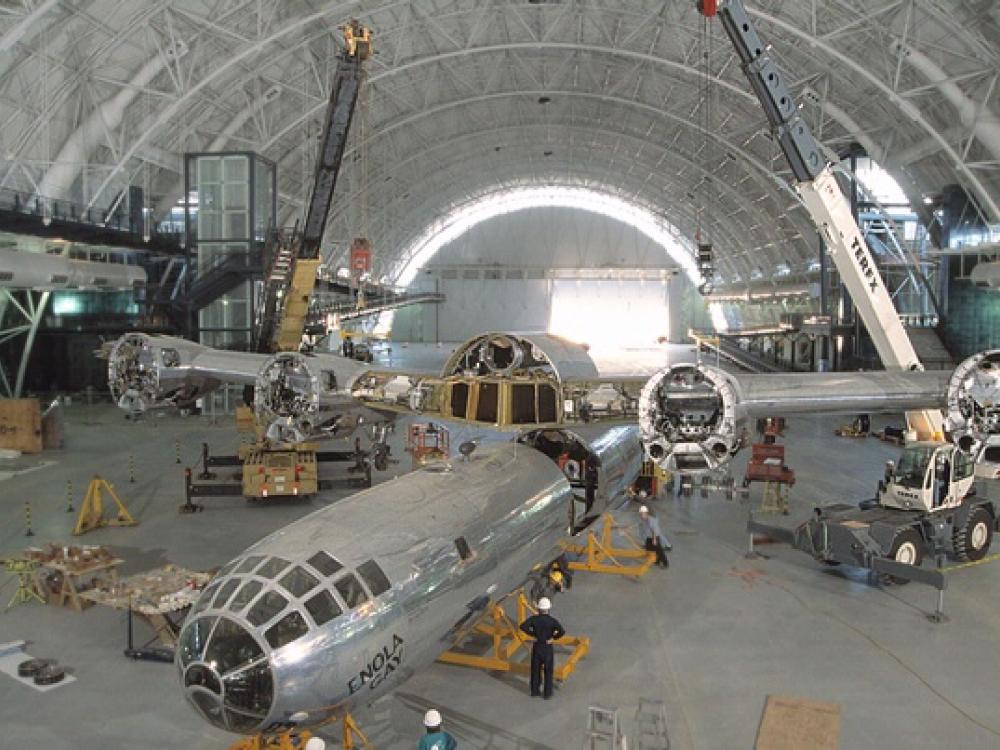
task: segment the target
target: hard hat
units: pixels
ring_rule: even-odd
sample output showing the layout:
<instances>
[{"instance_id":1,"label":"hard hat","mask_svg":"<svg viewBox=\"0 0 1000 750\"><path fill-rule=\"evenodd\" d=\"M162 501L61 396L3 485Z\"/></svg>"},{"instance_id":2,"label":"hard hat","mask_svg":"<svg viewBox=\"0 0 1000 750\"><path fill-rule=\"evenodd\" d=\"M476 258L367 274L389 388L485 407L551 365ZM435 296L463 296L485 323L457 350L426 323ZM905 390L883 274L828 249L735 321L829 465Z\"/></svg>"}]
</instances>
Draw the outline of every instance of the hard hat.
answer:
<instances>
[{"instance_id":1,"label":"hard hat","mask_svg":"<svg viewBox=\"0 0 1000 750\"><path fill-rule=\"evenodd\" d=\"M430 709L425 714L423 723L426 728L438 727L442 724L442 718L440 713L435 709Z\"/></svg>"},{"instance_id":2,"label":"hard hat","mask_svg":"<svg viewBox=\"0 0 1000 750\"><path fill-rule=\"evenodd\" d=\"M644 498L648 497L648 493L644 490L640 490L639 495L639 497Z\"/></svg>"},{"instance_id":3,"label":"hard hat","mask_svg":"<svg viewBox=\"0 0 1000 750\"><path fill-rule=\"evenodd\" d=\"M322 739L318 737L312 737L306 742L305 746L305 750L325 750L326 746L326 742Z\"/></svg>"},{"instance_id":4,"label":"hard hat","mask_svg":"<svg viewBox=\"0 0 1000 750\"><path fill-rule=\"evenodd\" d=\"M538 601L537 606L539 611L546 612L551 609L551 602L547 597L543 597Z\"/></svg>"},{"instance_id":5,"label":"hard hat","mask_svg":"<svg viewBox=\"0 0 1000 750\"><path fill-rule=\"evenodd\" d=\"M641 514L648 514L649 512L649 508L645 505L644 505L640 507L639 512Z\"/></svg>"}]
</instances>

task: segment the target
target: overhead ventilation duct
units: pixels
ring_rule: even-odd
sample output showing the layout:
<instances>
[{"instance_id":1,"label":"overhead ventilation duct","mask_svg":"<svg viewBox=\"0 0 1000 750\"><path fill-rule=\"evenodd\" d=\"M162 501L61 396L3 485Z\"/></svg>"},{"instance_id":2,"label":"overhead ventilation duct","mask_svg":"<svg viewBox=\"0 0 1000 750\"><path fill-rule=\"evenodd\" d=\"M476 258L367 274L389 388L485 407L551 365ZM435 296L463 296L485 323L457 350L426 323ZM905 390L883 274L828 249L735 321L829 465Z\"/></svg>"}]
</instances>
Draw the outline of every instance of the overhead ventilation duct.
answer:
<instances>
[{"instance_id":1,"label":"overhead ventilation duct","mask_svg":"<svg viewBox=\"0 0 1000 750\"><path fill-rule=\"evenodd\" d=\"M116 131L121 124L127 109L134 100L168 64L185 56L189 50L187 44L180 40L165 50L164 54L157 55L145 63L133 77L115 95L93 108L76 130L67 138L55 159L38 186L38 194L45 198L66 199L73 184L84 165L90 162L93 152L107 134Z\"/></svg>"},{"instance_id":2,"label":"overhead ventilation duct","mask_svg":"<svg viewBox=\"0 0 1000 750\"><path fill-rule=\"evenodd\" d=\"M920 50L898 41L893 45L894 51L900 52L908 63L936 85L939 91L955 108L963 125L970 129L983 146L990 152L994 159L1000 160L1000 117L986 106L982 106L968 96L958 84L934 61Z\"/></svg>"},{"instance_id":3,"label":"overhead ventilation duct","mask_svg":"<svg viewBox=\"0 0 1000 750\"><path fill-rule=\"evenodd\" d=\"M996 291L1000 291L1000 261L980 263L974 267L970 275L970 281L977 287L984 288Z\"/></svg>"}]
</instances>

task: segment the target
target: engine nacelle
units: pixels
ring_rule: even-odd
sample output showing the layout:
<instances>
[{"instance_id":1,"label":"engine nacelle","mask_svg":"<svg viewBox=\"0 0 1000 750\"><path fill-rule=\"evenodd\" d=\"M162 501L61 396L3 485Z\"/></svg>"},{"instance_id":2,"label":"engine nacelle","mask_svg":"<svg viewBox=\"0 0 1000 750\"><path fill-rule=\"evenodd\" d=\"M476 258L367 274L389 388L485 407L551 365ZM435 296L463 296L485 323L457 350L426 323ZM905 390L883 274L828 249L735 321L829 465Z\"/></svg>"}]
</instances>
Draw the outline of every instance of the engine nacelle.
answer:
<instances>
[{"instance_id":1,"label":"engine nacelle","mask_svg":"<svg viewBox=\"0 0 1000 750\"><path fill-rule=\"evenodd\" d=\"M321 420L321 373L312 369L306 357L298 353L282 352L268 358L257 376L254 401L257 418L260 423L268 425L268 437L277 440L302 441L315 434Z\"/></svg>"},{"instance_id":2,"label":"engine nacelle","mask_svg":"<svg viewBox=\"0 0 1000 750\"><path fill-rule=\"evenodd\" d=\"M685 475L697 474L718 469L732 459L745 443L746 415L740 404L739 392L735 379L721 370L703 365L681 364L659 371L643 387L639 402L639 421L642 441L648 455L662 468Z\"/></svg>"},{"instance_id":3,"label":"engine nacelle","mask_svg":"<svg viewBox=\"0 0 1000 750\"><path fill-rule=\"evenodd\" d=\"M108 381L113 400L122 408L131 412L141 412L151 408L190 402L218 386L218 382L207 378L189 377L188 369L192 360L204 347L195 343L171 337L157 337L135 332L122 335L111 347L108 358Z\"/></svg>"},{"instance_id":4,"label":"engine nacelle","mask_svg":"<svg viewBox=\"0 0 1000 750\"><path fill-rule=\"evenodd\" d=\"M1000 435L1000 350L989 350L972 356L963 361L954 371L948 385L945 427L953 443L964 452L977 457L983 444L992 436Z\"/></svg>"}]
</instances>

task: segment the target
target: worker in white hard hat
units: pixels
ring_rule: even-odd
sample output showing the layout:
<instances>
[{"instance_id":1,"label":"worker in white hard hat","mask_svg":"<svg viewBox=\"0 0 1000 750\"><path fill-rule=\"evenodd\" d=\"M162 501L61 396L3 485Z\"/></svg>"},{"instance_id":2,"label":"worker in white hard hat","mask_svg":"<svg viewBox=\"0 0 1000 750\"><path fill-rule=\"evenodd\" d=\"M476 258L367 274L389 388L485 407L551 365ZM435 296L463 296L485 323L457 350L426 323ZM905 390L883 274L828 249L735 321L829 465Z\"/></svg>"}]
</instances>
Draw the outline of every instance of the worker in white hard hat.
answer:
<instances>
[{"instance_id":1,"label":"worker in white hard hat","mask_svg":"<svg viewBox=\"0 0 1000 750\"><path fill-rule=\"evenodd\" d=\"M666 554L665 548L670 549L671 545L662 532L658 519L652 515L648 506L644 505L640 507L640 538L645 537L645 548L656 553L656 562L662 567L666 568L669 564Z\"/></svg>"},{"instance_id":2,"label":"worker in white hard hat","mask_svg":"<svg viewBox=\"0 0 1000 750\"><path fill-rule=\"evenodd\" d=\"M456 740L447 732L442 729L442 718L440 712L435 709L430 709L425 713L423 721L426 732L419 742L418 750L454 750L458 747Z\"/></svg>"},{"instance_id":3,"label":"worker in white hard hat","mask_svg":"<svg viewBox=\"0 0 1000 750\"><path fill-rule=\"evenodd\" d=\"M537 603L538 613L526 619L520 626L523 632L535 639L532 646L531 661L530 695L536 697L542 694L545 700L551 699L553 690L554 650L551 643L565 635L565 630L557 620L550 615L551 603L548 598L542 597ZM544 673L544 691L540 692L543 671Z\"/></svg>"}]
</instances>

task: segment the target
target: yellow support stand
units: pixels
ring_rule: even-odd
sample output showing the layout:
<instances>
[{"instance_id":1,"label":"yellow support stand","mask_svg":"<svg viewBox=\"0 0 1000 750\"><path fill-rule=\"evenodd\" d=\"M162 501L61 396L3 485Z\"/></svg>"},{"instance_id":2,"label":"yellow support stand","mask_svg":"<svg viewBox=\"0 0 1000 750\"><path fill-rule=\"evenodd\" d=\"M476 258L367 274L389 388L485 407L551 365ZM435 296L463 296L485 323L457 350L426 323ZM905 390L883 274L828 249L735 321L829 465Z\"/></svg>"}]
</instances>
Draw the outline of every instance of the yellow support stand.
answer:
<instances>
[{"instance_id":1,"label":"yellow support stand","mask_svg":"<svg viewBox=\"0 0 1000 750\"><path fill-rule=\"evenodd\" d=\"M374 748L367 737L358 726L349 712L344 717L342 721L342 746L343 750L355 750L355 738L361 743L361 747L369 749Z\"/></svg>"},{"instance_id":2,"label":"yellow support stand","mask_svg":"<svg viewBox=\"0 0 1000 750\"><path fill-rule=\"evenodd\" d=\"M781 482L765 481L759 512L762 513L782 513L784 516L789 514L788 496L789 494L789 485Z\"/></svg>"},{"instance_id":3,"label":"yellow support stand","mask_svg":"<svg viewBox=\"0 0 1000 750\"><path fill-rule=\"evenodd\" d=\"M119 497L111 484L100 476L95 475L89 484L73 533L79 535L91 530L107 526L133 526L138 524ZM117 505L118 515L114 518L104 518L102 491L107 492Z\"/></svg>"},{"instance_id":4,"label":"yellow support stand","mask_svg":"<svg viewBox=\"0 0 1000 750\"><path fill-rule=\"evenodd\" d=\"M273 735L255 735L244 738L230 745L229 750L305 750L307 743L313 735L308 729L302 729L285 732ZM342 750L353 750L357 747L373 750L372 744L356 723L351 714L347 713L342 720Z\"/></svg>"},{"instance_id":5,"label":"yellow support stand","mask_svg":"<svg viewBox=\"0 0 1000 750\"><path fill-rule=\"evenodd\" d=\"M230 745L229 750L304 750L306 744L312 735L308 730L302 730L272 735L255 735L244 738Z\"/></svg>"},{"instance_id":6,"label":"yellow support stand","mask_svg":"<svg viewBox=\"0 0 1000 750\"><path fill-rule=\"evenodd\" d=\"M602 519L602 529L599 538L593 529L588 531L586 545L561 544L566 552L585 556L583 561L570 561L569 569L607 574L621 575L638 578L646 574L656 561L655 553L647 550L622 528L624 534L630 543L630 547L620 548L613 545L613 532L616 526L612 514L603 514ZM628 564L622 560L639 560L639 564Z\"/></svg>"},{"instance_id":7,"label":"yellow support stand","mask_svg":"<svg viewBox=\"0 0 1000 750\"><path fill-rule=\"evenodd\" d=\"M530 662L526 660L515 661L514 657L520 649L529 650L533 639L520 630L519 624L536 611L530 605L522 590L516 593L516 623L506 612L502 603L491 603L472 626L463 630L455 640L451 648L438 657L439 662L493 671L529 674ZM564 681L571 675L579 661L589 652L590 638L566 635L552 643L556 645L573 649L565 659L558 658L553 673L554 680ZM487 636L493 641L487 654L478 655L458 650L461 643L469 635L474 633Z\"/></svg>"}]
</instances>

